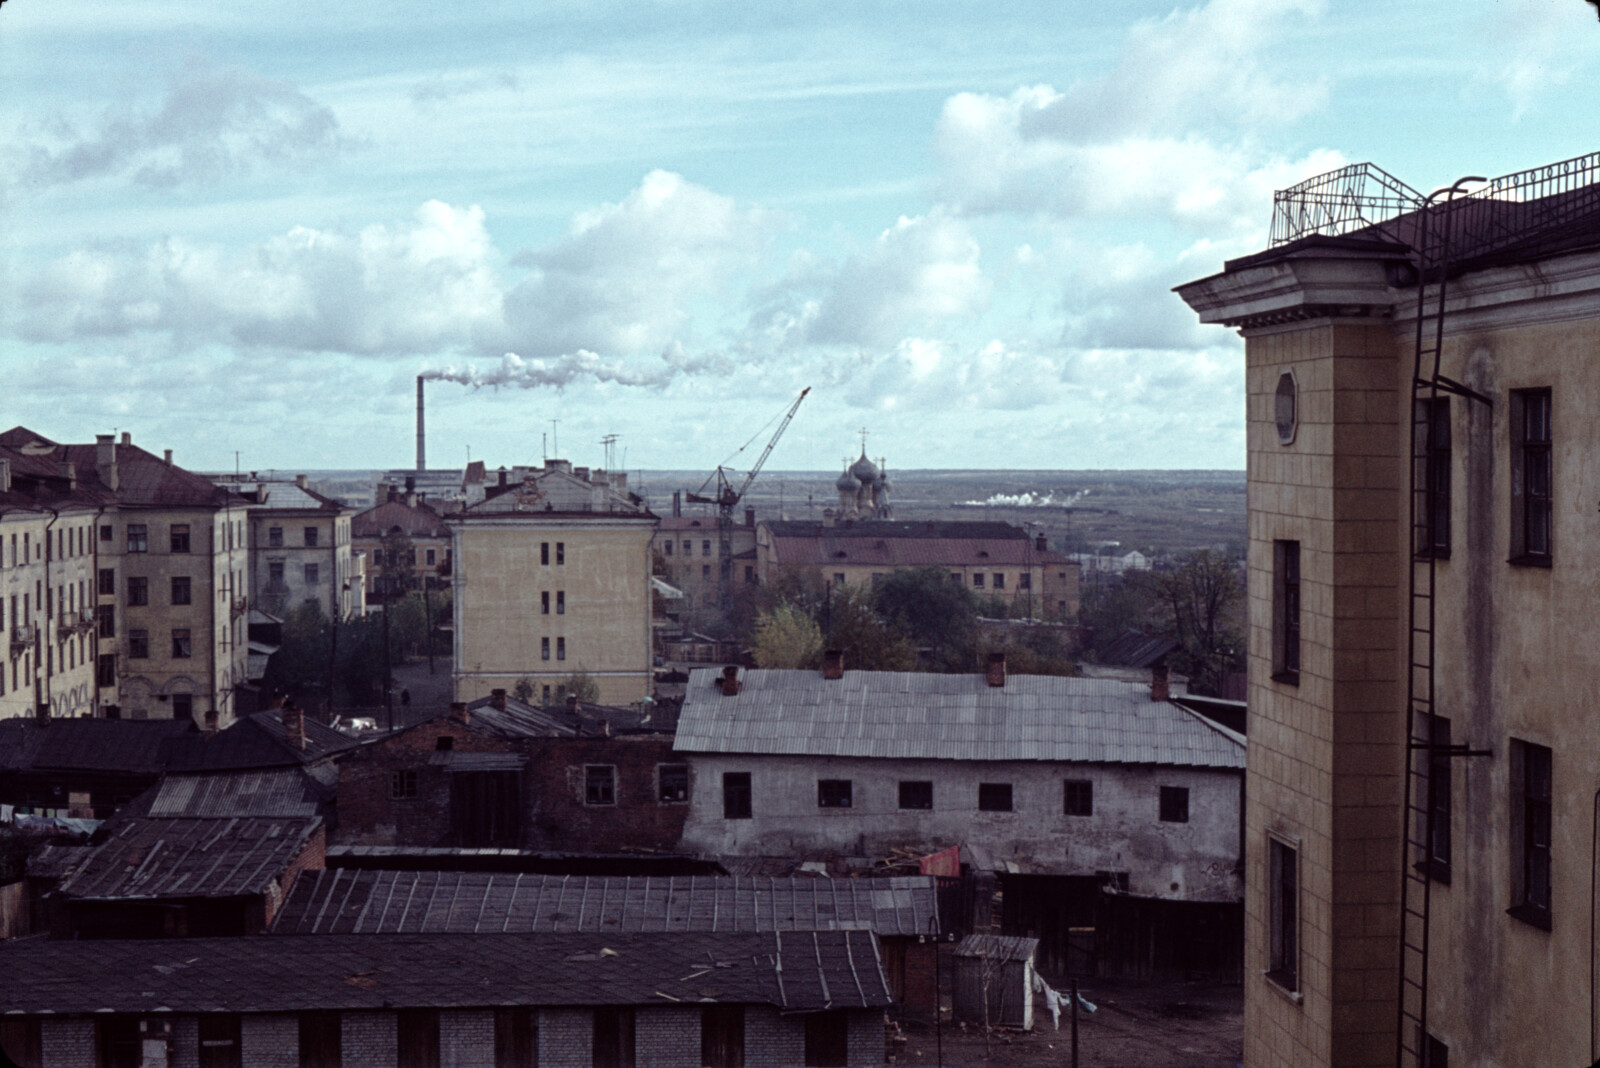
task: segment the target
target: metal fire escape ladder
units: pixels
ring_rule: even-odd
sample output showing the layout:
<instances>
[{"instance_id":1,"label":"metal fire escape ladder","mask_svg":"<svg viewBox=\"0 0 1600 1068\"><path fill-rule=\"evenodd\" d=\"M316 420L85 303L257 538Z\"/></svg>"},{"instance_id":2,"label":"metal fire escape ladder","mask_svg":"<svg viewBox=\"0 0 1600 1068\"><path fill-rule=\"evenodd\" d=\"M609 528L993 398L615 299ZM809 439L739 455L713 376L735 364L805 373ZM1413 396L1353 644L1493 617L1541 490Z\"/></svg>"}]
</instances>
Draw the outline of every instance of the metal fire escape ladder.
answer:
<instances>
[{"instance_id":1,"label":"metal fire escape ladder","mask_svg":"<svg viewBox=\"0 0 1600 1068\"><path fill-rule=\"evenodd\" d=\"M1409 482L1409 526L1408 657L1404 793L1402 837L1399 986L1396 1066L1400 1068L1429 1068L1427 1025L1431 892L1438 870L1435 853L1437 808L1430 786L1433 772L1454 757L1487 755L1487 751L1441 742L1435 730L1436 563L1429 468L1437 401L1442 393L1453 393L1487 404L1489 399L1440 373L1453 226L1462 184L1484 180L1467 177L1430 198L1416 214L1417 316L1411 396L1411 448Z\"/></svg>"}]
</instances>

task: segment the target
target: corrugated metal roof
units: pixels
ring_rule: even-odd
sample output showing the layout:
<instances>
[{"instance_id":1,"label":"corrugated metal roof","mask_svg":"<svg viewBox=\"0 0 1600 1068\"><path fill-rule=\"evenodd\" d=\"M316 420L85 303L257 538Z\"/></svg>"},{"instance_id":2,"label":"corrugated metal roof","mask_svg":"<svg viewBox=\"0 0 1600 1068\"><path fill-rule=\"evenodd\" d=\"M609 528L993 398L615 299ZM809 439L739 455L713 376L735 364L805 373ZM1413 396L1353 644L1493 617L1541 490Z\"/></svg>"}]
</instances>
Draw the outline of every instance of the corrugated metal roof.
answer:
<instances>
[{"instance_id":1,"label":"corrugated metal roof","mask_svg":"<svg viewBox=\"0 0 1600 1068\"><path fill-rule=\"evenodd\" d=\"M824 680L819 672L799 670L746 670L736 696L723 696L715 684L719 669L697 669L690 674L674 747L676 751L912 759L1009 760L1152 764L1244 768L1245 752L1237 740L1186 709L1150 699L1148 686L1104 679L1009 675L1003 687L990 687L983 675L847 671L840 680Z\"/></svg>"},{"instance_id":2,"label":"corrugated metal roof","mask_svg":"<svg viewBox=\"0 0 1600 1068\"><path fill-rule=\"evenodd\" d=\"M77 863L75 872L59 887L65 895L79 899L110 900L238 896L263 892L272 881L281 876L323 822L315 816L307 818L241 818L219 819L171 818L129 818L110 828L110 838Z\"/></svg>"},{"instance_id":3,"label":"corrugated metal roof","mask_svg":"<svg viewBox=\"0 0 1600 1068\"><path fill-rule=\"evenodd\" d=\"M311 783L299 768L285 768L224 774L167 776L158 786L147 815L156 818L189 817L306 817L318 815L318 800Z\"/></svg>"},{"instance_id":4,"label":"corrugated metal roof","mask_svg":"<svg viewBox=\"0 0 1600 1068\"><path fill-rule=\"evenodd\" d=\"M681 877L624 877L327 869L302 873L274 922L273 934L596 932L734 932L868 929L880 935L921 935L938 931L935 879L925 876L866 879Z\"/></svg>"},{"instance_id":5,"label":"corrugated metal roof","mask_svg":"<svg viewBox=\"0 0 1600 1068\"><path fill-rule=\"evenodd\" d=\"M962 939L954 951L956 957L973 957L1005 961L1022 961L1034 959L1039 939L1030 937L975 934Z\"/></svg>"},{"instance_id":6,"label":"corrugated metal roof","mask_svg":"<svg viewBox=\"0 0 1600 1068\"><path fill-rule=\"evenodd\" d=\"M247 1013L437 1007L608 1005L672 1005L708 1002L773 1005L787 1011L884 1007L893 1003L875 937L869 931L727 934L529 934L489 937L464 935L283 937L104 941L16 941L0 946L0 972L27 980L0 984L0 1014L128 1012Z\"/></svg>"}]
</instances>

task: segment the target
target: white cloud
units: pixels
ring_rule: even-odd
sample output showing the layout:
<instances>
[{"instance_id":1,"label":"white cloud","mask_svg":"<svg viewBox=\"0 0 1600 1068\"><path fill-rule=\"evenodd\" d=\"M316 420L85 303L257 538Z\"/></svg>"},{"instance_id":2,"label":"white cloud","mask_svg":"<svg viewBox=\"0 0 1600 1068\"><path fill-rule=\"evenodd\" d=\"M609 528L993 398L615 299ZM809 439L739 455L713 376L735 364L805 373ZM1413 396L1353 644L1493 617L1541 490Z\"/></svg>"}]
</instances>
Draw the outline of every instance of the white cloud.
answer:
<instances>
[{"instance_id":1,"label":"white cloud","mask_svg":"<svg viewBox=\"0 0 1600 1068\"><path fill-rule=\"evenodd\" d=\"M539 357L584 350L621 355L660 351L689 326L694 302L725 295L758 258L782 219L774 213L744 206L667 171L652 171L624 200L579 215L566 238L550 246L518 254L513 263L533 268L531 275L505 294L507 346Z\"/></svg>"},{"instance_id":2,"label":"white cloud","mask_svg":"<svg viewBox=\"0 0 1600 1068\"><path fill-rule=\"evenodd\" d=\"M1593 62L1594 10L1587 4L1556 0L1517 0L1497 7L1486 28L1499 43L1497 51L1504 61L1487 75L1505 91L1518 118L1533 110L1549 91L1567 83L1580 66Z\"/></svg>"},{"instance_id":3,"label":"white cloud","mask_svg":"<svg viewBox=\"0 0 1600 1068\"><path fill-rule=\"evenodd\" d=\"M12 150L15 170L26 182L64 184L99 178L126 176L139 185L163 189L194 182L213 182L236 177L266 165L319 161L332 157L345 142L334 113L287 82L264 78L249 71L192 61L169 77L164 99L152 111L126 102L110 107L91 131L83 132L65 118L28 132L28 138Z\"/></svg>"}]
</instances>

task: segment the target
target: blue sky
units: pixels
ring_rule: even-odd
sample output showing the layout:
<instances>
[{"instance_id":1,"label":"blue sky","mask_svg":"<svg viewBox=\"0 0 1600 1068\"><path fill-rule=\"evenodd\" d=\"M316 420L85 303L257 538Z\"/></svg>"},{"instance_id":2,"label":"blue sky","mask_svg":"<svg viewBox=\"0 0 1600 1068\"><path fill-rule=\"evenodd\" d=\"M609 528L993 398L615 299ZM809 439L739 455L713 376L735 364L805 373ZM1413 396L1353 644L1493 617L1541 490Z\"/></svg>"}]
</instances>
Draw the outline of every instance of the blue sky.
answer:
<instances>
[{"instance_id":1,"label":"blue sky","mask_svg":"<svg viewBox=\"0 0 1600 1068\"><path fill-rule=\"evenodd\" d=\"M596 464L602 434L619 433L629 468L704 468L723 460L809 384L814 390L772 461L774 469L831 468L868 428L870 450L896 467L1163 468L1243 467L1242 343L1229 331L1199 326L1169 289L1264 244L1273 189L1347 162L1371 160L1424 191L1468 173L1495 175L1597 149L1594 92L1600 24L1584 0L1487 3L1243 0L1172 4L890 2L742 4L665 0L468 4L218 4L211 0L8 0L0 10L0 421L79 441L116 427L194 467L303 468L398 466L411 462L414 376L428 371L431 463L536 461L554 419L567 457Z\"/></svg>"}]
</instances>

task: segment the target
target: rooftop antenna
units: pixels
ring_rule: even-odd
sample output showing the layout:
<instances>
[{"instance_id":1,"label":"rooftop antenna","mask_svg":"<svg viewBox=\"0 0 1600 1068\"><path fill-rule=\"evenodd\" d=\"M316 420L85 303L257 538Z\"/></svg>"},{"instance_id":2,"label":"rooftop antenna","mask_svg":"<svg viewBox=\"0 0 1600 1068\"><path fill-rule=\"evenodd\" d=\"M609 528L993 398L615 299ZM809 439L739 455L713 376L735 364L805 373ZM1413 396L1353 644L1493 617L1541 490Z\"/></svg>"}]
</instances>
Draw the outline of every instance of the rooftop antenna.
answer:
<instances>
[{"instance_id":1,"label":"rooftop antenna","mask_svg":"<svg viewBox=\"0 0 1600 1068\"><path fill-rule=\"evenodd\" d=\"M542 459L547 463L549 458L548 443L548 434L541 432L541 451Z\"/></svg>"},{"instance_id":2,"label":"rooftop antenna","mask_svg":"<svg viewBox=\"0 0 1600 1068\"><path fill-rule=\"evenodd\" d=\"M605 467L607 471L613 470L615 465L615 445L619 437L616 433L611 433L604 436L600 441L603 447Z\"/></svg>"},{"instance_id":3,"label":"rooftop antenna","mask_svg":"<svg viewBox=\"0 0 1600 1068\"><path fill-rule=\"evenodd\" d=\"M552 428L551 435L551 445L557 457L560 455L558 429L559 419L550 420Z\"/></svg>"}]
</instances>

